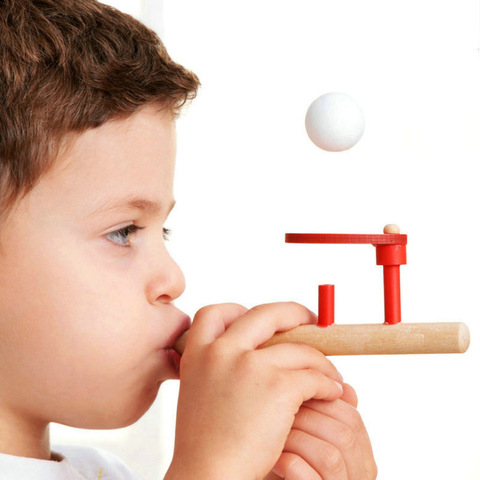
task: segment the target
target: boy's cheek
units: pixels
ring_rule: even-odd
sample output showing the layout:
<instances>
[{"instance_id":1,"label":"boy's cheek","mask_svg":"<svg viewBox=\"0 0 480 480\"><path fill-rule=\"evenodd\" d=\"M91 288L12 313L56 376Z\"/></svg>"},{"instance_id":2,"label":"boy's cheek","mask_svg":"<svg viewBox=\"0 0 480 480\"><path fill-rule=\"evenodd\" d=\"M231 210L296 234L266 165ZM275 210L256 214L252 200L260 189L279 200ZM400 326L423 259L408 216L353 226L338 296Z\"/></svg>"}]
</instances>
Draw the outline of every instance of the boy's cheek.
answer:
<instances>
[{"instance_id":1,"label":"boy's cheek","mask_svg":"<svg viewBox=\"0 0 480 480\"><path fill-rule=\"evenodd\" d=\"M71 277L61 285L45 280L35 293L27 296L24 302L11 302L9 311L3 311L15 327L0 341L8 366L10 379L2 379L14 386L19 378L17 393L28 385L28 392L18 393L18 397L25 397L26 408L35 408L44 397L62 399L57 406L59 414L64 402L80 401L78 410L94 408L98 401L100 411L107 402L111 410L118 401L113 397L123 395L127 403L117 410L127 412L131 402L138 394L138 408L143 409L142 389L151 382L147 369L142 373L144 364L148 361L146 343L149 336L141 327L145 323L140 317L133 319L133 312L129 310L129 299L121 296L115 299L113 294L106 294L103 302L99 303L98 289L102 285L93 282L81 283L78 278ZM95 403L91 401L90 393L95 395ZM31 279L31 286L35 286L36 280ZM84 398L84 392L91 392ZM5 342L9 351L4 350ZM134 412L128 415L136 415L136 407ZM6 332L2 325L2 333ZM107 391L103 388L109 386Z\"/></svg>"},{"instance_id":2,"label":"boy's cheek","mask_svg":"<svg viewBox=\"0 0 480 480\"><path fill-rule=\"evenodd\" d=\"M92 372L105 377L116 376L135 367L152 348L151 321L147 314L151 313L142 290L144 283L140 273L121 259L106 261L91 242L74 241L72 237L53 230L48 234L41 231L41 226L25 222L23 228L11 233L8 243L2 243L5 255L0 257L1 275L0 282L0 350L10 349L13 368L23 375L44 381L45 376L53 381L74 382L74 376L88 375Z\"/></svg>"},{"instance_id":3,"label":"boy's cheek","mask_svg":"<svg viewBox=\"0 0 480 480\"><path fill-rule=\"evenodd\" d=\"M57 351L61 352L64 344L75 350L83 348L92 351L108 351L107 344L112 349L112 340L125 344L139 328L133 329L134 315L138 315L141 309L139 292L128 287L128 280L117 275L95 262L88 261L88 257L54 243L50 248L39 248L39 244L27 250L23 250L27 255L11 257L5 275L11 279L2 288L2 309L9 309L1 314L15 329L34 350L55 346Z\"/></svg>"}]
</instances>

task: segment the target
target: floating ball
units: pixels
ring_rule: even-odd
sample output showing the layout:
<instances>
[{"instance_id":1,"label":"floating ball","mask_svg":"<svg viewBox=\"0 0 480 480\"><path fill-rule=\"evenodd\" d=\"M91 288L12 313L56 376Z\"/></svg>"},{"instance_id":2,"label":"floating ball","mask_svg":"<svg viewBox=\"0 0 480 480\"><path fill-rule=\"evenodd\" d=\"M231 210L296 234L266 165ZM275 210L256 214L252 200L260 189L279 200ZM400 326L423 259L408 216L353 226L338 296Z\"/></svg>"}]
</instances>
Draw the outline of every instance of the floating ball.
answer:
<instances>
[{"instance_id":1,"label":"floating ball","mask_svg":"<svg viewBox=\"0 0 480 480\"><path fill-rule=\"evenodd\" d=\"M365 121L362 109L356 101L351 97L343 93L328 93L317 98L310 106L307 112L305 122L307 133L312 142L323 150L335 152L347 150L356 144L363 134L365 126Z\"/></svg>"}]
</instances>

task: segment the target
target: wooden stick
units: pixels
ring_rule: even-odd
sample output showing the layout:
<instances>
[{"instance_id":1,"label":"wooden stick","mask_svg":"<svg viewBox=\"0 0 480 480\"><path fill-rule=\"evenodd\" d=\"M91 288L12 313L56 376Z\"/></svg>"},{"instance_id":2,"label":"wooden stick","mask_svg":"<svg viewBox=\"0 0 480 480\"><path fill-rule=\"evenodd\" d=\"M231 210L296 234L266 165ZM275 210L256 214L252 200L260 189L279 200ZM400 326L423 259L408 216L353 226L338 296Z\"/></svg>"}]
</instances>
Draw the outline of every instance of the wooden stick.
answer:
<instances>
[{"instance_id":1,"label":"wooden stick","mask_svg":"<svg viewBox=\"0 0 480 480\"><path fill-rule=\"evenodd\" d=\"M391 354L425 354L448 353L463 353L468 349L470 340L468 327L463 323L455 323L400 323L395 325L377 324L369 324L347 325L337 324L326 327L320 327L313 325L300 326L286 332L277 333L259 348L263 348L280 343L290 342L307 344L330 356L339 355L368 355ZM177 341L174 347L177 352L183 354L187 331Z\"/></svg>"}]
</instances>

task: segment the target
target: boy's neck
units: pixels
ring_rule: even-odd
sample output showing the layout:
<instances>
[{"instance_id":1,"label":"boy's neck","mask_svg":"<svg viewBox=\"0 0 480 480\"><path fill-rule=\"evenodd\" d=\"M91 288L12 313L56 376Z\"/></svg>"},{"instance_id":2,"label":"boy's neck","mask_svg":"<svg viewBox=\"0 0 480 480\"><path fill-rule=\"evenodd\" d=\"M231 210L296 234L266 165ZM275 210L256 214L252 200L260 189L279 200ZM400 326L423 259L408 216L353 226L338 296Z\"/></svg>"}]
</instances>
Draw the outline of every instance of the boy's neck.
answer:
<instances>
[{"instance_id":1,"label":"boy's neck","mask_svg":"<svg viewBox=\"0 0 480 480\"><path fill-rule=\"evenodd\" d=\"M51 460L49 430L49 424L33 422L30 422L15 413L9 412L1 411L0 418L0 453L18 456L47 460Z\"/></svg>"}]
</instances>

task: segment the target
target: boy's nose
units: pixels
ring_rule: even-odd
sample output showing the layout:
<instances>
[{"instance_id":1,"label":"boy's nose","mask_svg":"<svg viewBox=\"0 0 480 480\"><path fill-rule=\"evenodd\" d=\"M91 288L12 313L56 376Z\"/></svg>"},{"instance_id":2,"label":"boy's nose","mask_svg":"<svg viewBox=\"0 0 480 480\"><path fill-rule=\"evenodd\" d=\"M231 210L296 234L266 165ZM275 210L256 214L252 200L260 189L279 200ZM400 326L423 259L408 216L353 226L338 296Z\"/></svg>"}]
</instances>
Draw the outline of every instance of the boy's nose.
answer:
<instances>
[{"instance_id":1,"label":"boy's nose","mask_svg":"<svg viewBox=\"0 0 480 480\"><path fill-rule=\"evenodd\" d=\"M169 256L167 260L157 267L147 286L146 291L147 300L152 305L156 303L170 303L181 295L185 289L185 278L182 271L175 261Z\"/></svg>"}]
</instances>

